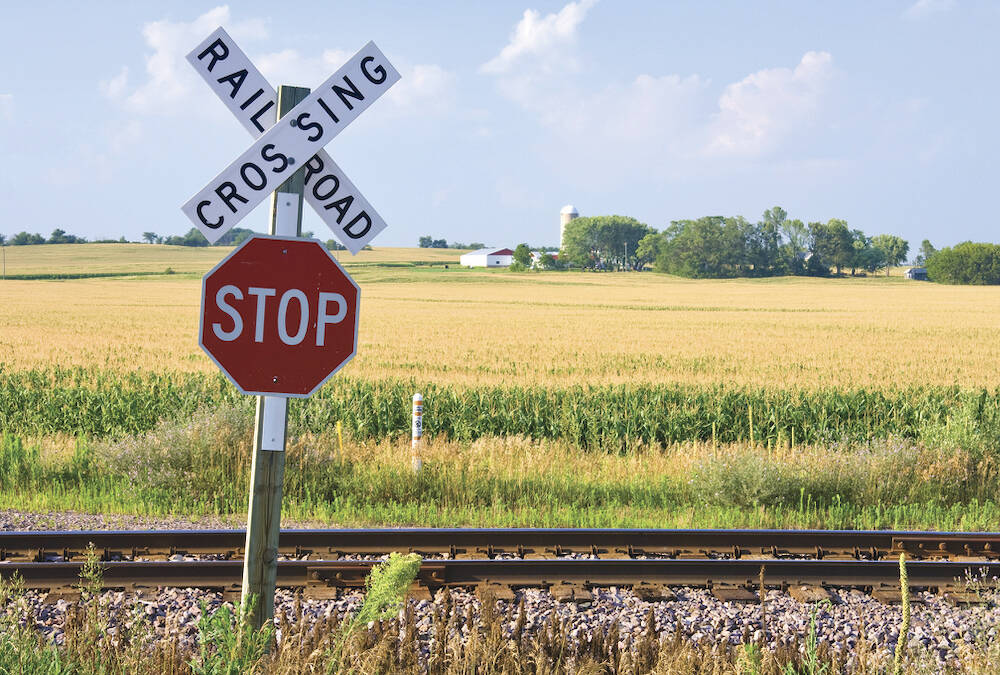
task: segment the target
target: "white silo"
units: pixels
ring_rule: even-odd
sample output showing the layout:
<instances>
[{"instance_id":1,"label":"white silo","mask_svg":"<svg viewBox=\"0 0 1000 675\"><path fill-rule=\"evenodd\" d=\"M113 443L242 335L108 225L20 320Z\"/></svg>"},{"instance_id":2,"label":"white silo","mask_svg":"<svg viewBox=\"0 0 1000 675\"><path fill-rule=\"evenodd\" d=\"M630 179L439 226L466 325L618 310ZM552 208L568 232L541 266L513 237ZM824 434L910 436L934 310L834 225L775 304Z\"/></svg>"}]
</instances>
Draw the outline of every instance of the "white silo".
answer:
<instances>
[{"instance_id":1,"label":"white silo","mask_svg":"<svg viewBox=\"0 0 1000 675\"><path fill-rule=\"evenodd\" d=\"M561 209L560 214L560 249L562 249L564 242L565 229L567 224L575 218L579 217L579 213L575 206L568 204Z\"/></svg>"}]
</instances>

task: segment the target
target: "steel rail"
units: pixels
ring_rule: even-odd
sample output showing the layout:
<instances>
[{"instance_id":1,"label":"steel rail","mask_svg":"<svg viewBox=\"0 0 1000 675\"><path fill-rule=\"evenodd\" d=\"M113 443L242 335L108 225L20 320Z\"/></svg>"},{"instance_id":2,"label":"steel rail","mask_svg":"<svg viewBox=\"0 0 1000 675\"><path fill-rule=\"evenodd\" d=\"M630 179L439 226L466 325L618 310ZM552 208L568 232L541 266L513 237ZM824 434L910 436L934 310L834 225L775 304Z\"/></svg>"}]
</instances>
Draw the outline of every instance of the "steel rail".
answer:
<instances>
[{"instance_id":1,"label":"steel rail","mask_svg":"<svg viewBox=\"0 0 1000 675\"><path fill-rule=\"evenodd\" d=\"M1000 532L971 532L766 530L535 529L475 529L405 528L397 529L283 530L280 537L279 555L290 559L331 559L362 555L382 555L393 551L416 552L422 556L473 559L515 556L522 559L556 558L574 553L605 559L654 557L717 559L761 559L802 558L856 560L879 560L893 558L905 551L911 559L1000 560ZM19 562L83 559L92 543L102 560L166 559L179 555L240 559L243 554L246 533L242 530L156 530L152 531L37 531L0 533L0 561Z\"/></svg>"},{"instance_id":2,"label":"steel rail","mask_svg":"<svg viewBox=\"0 0 1000 675\"><path fill-rule=\"evenodd\" d=\"M679 559L638 560L425 560L417 577L417 585L431 591L443 587L468 587L491 584L506 588L574 586L584 588L619 586L757 586L763 566L767 585L788 587L796 585L864 588L899 587L899 567L896 561L767 560L701 560ZM240 588L242 577L241 561L195 561L179 562L109 562L100 564L103 588L139 591L165 587L205 588L233 592ZM278 587L334 592L363 587L365 579L377 561L318 561L291 560L278 562ZM914 588L962 590L969 578L990 578L1000 575L1000 561L973 564L950 561L914 561L907 565L909 585ZM29 563L14 562L0 564L0 578L22 577L26 588L57 592L78 588L84 562Z\"/></svg>"}]
</instances>

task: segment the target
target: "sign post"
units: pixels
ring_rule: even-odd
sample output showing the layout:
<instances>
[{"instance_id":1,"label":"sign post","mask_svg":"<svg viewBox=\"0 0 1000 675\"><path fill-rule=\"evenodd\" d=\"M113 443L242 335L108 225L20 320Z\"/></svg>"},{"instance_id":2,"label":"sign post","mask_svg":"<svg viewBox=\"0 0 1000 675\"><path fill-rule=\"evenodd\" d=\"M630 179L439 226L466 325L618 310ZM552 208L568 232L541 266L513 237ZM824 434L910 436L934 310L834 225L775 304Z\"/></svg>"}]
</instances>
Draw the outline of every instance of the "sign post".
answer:
<instances>
[{"instance_id":1,"label":"sign post","mask_svg":"<svg viewBox=\"0 0 1000 675\"><path fill-rule=\"evenodd\" d=\"M181 208L209 241L214 243L271 193L270 237L254 236L235 249L203 278L199 344L242 392L258 396L252 462L242 592L246 620L256 629L273 619L289 397L308 397L354 356L356 349L360 289L317 240L299 240L304 197L353 254L384 229L386 224L322 148L399 79L399 75L374 43L369 43L315 90L281 85L276 93L221 27L187 55L190 63L257 141ZM251 610L247 604L250 597L256 598Z\"/></svg>"},{"instance_id":2,"label":"sign post","mask_svg":"<svg viewBox=\"0 0 1000 675\"><path fill-rule=\"evenodd\" d=\"M249 597L257 599L245 618L257 630L274 616L274 598L276 581L287 423L287 398L278 396L258 395L251 473L241 598L245 611ZM303 197L303 172L300 168L272 194L269 234L292 237L301 236L301 208ZM306 88L280 86L278 92L278 120L310 93Z\"/></svg>"}]
</instances>

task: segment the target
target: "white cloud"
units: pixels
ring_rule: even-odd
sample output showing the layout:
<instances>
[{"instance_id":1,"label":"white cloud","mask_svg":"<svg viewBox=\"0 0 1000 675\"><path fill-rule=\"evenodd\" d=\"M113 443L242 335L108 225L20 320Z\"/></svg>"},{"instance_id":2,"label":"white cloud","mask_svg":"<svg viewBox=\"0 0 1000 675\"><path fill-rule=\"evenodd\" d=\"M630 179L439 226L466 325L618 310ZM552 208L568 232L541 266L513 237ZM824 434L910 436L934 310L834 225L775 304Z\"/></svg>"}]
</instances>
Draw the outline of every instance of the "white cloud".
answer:
<instances>
[{"instance_id":1,"label":"white cloud","mask_svg":"<svg viewBox=\"0 0 1000 675\"><path fill-rule=\"evenodd\" d=\"M12 119L14 107L14 98L12 94L0 94L0 121L6 121Z\"/></svg>"},{"instance_id":2,"label":"white cloud","mask_svg":"<svg viewBox=\"0 0 1000 675\"><path fill-rule=\"evenodd\" d=\"M597 0L580 0L566 4L559 12L542 17L539 11L531 9L525 10L524 14L511 36L509 42L496 57L481 66L481 71L490 74L503 74L511 71L528 59L539 62L543 69L550 70L571 65L568 60L573 57L565 49L575 42L577 29Z\"/></svg>"},{"instance_id":3,"label":"white cloud","mask_svg":"<svg viewBox=\"0 0 1000 675\"><path fill-rule=\"evenodd\" d=\"M772 150L785 138L804 127L811 126L817 119L834 73L831 54L825 52L806 52L795 69L779 68L760 70L727 87L719 100L719 111L712 122L708 151L712 153L757 155Z\"/></svg>"},{"instance_id":4,"label":"white cloud","mask_svg":"<svg viewBox=\"0 0 1000 675\"><path fill-rule=\"evenodd\" d=\"M401 79L386 93L386 99L398 110L425 114L433 112L440 113L450 109L454 98L455 78L454 74L434 64L417 64L419 65L401 67Z\"/></svg>"},{"instance_id":5,"label":"white cloud","mask_svg":"<svg viewBox=\"0 0 1000 675\"><path fill-rule=\"evenodd\" d=\"M199 79L184 58L187 53L217 27L223 26L236 41L259 39L267 36L266 22L260 19L253 19L237 22L231 20L229 7L224 5L210 10L190 22L155 21L144 25L142 33L147 45L153 52L147 56L145 68L148 79L127 96L126 101L129 107L139 112L176 112L190 108L191 98Z\"/></svg>"},{"instance_id":6,"label":"white cloud","mask_svg":"<svg viewBox=\"0 0 1000 675\"><path fill-rule=\"evenodd\" d=\"M903 12L903 16L908 19L915 20L919 20L932 15L949 11L956 5L955 0L917 0Z\"/></svg>"},{"instance_id":7,"label":"white cloud","mask_svg":"<svg viewBox=\"0 0 1000 675\"><path fill-rule=\"evenodd\" d=\"M109 98L114 99L119 99L124 93L128 84L128 67L123 65L118 75L114 77L99 83L99 88L102 93Z\"/></svg>"},{"instance_id":8,"label":"white cloud","mask_svg":"<svg viewBox=\"0 0 1000 675\"><path fill-rule=\"evenodd\" d=\"M575 36L591 2L568 3L560 12L543 17L535 10L526 11L508 43L496 57L479 68L482 73L493 75L502 94L537 116L545 130L544 151L552 162L561 166L593 166L593 158L638 172L667 171L690 160L717 161L725 157L757 158L772 157L790 149L800 158L809 151L800 136L822 122L831 104L831 89L837 73L829 52L806 52L796 66L758 70L714 93L710 81L697 74L688 75L639 73L631 80L594 87L591 80L569 77L577 66Z\"/></svg>"},{"instance_id":9,"label":"white cloud","mask_svg":"<svg viewBox=\"0 0 1000 675\"><path fill-rule=\"evenodd\" d=\"M354 54L343 50L326 50L318 57L307 56L294 49L287 49L279 52L268 53L251 59L275 88L283 84L313 88L321 84Z\"/></svg>"}]
</instances>

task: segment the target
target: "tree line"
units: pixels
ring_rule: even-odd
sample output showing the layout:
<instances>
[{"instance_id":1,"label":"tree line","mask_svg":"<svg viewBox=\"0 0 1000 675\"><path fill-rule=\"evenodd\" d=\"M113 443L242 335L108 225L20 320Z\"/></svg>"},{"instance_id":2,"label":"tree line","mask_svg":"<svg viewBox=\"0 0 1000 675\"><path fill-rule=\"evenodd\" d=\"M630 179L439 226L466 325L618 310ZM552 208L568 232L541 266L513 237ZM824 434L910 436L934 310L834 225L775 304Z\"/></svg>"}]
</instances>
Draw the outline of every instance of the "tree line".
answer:
<instances>
[{"instance_id":1,"label":"tree line","mask_svg":"<svg viewBox=\"0 0 1000 675\"><path fill-rule=\"evenodd\" d=\"M656 271L693 278L760 277L786 275L828 276L845 274L872 273L903 263L909 251L909 244L898 235L884 234L869 236L840 219L807 223L789 218L785 210L777 206L764 212L760 222L751 222L743 217L709 216L692 220L673 221L661 232L632 218L621 216L584 217L575 219L566 225L560 262L593 270L639 270L650 264Z\"/></svg>"}]
</instances>

